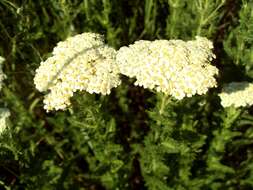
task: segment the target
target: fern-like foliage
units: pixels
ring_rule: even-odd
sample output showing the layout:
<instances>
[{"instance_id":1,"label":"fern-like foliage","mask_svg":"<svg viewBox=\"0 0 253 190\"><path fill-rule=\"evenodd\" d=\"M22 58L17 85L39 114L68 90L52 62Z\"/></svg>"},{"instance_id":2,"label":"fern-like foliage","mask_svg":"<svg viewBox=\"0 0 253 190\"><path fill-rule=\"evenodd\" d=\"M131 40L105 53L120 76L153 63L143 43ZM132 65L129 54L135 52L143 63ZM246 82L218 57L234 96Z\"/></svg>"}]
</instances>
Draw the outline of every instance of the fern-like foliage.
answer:
<instances>
[{"instance_id":1,"label":"fern-like foliage","mask_svg":"<svg viewBox=\"0 0 253 190\"><path fill-rule=\"evenodd\" d=\"M253 67L253 56L252 58L253 52L253 9L252 11L253 2L251 1L243 1L241 7L241 9L239 13L239 19L236 23L236 27L230 30L229 34L225 40L223 44L224 44L224 48L226 52L231 58L233 61L233 63L244 68L246 74L250 77L252 77L253 75L252 71Z\"/></svg>"}]
</instances>

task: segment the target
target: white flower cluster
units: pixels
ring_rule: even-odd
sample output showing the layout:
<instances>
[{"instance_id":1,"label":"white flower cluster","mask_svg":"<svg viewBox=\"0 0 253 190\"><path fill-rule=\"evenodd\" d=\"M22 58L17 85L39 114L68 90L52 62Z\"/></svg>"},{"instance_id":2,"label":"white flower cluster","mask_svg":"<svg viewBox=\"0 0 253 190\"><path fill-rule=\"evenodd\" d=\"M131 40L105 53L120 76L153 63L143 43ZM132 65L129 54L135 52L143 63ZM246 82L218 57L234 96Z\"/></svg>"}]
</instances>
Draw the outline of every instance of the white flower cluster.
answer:
<instances>
[{"instance_id":1,"label":"white flower cluster","mask_svg":"<svg viewBox=\"0 0 253 190\"><path fill-rule=\"evenodd\" d=\"M221 105L224 107L228 107L232 106L237 107L242 107L249 106L253 105L253 83L245 82L233 82L228 84L224 87L222 91L219 95L221 99Z\"/></svg>"},{"instance_id":2,"label":"white flower cluster","mask_svg":"<svg viewBox=\"0 0 253 190\"><path fill-rule=\"evenodd\" d=\"M3 81L6 77L6 76L3 72L2 67L2 63L3 63L5 59L4 58L0 56L0 91L2 89Z\"/></svg>"},{"instance_id":3,"label":"white flower cluster","mask_svg":"<svg viewBox=\"0 0 253 190\"><path fill-rule=\"evenodd\" d=\"M4 133L3 132L7 127L7 119L10 115L10 113L8 109L4 108L0 108L0 134Z\"/></svg>"},{"instance_id":4,"label":"white flower cluster","mask_svg":"<svg viewBox=\"0 0 253 190\"><path fill-rule=\"evenodd\" d=\"M181 99L185 97L190 97L196 94L205 94L209 88L216 86L216 81L214 75L218 74L218 69L210 64L211 60L216 56L212 53L213 45L208 39L201 37L196 37L196 40L192 41L172 40L161 40L149 41L141 40L136 42L128 47L121 47L118 52L116 58L121 73L129 77L134 77L137 79L134 85L142 86L145 88L154 89L156 90L172 96L177 99Z\"/></svg>"},{"instance_id":5,"label":"white flower cluster","mask_svg":"<svg viewBox=\"0 0 253 190\"><path fill-rule=\"evenodd\" d=\"M8 109L4 108L0 108L0 136L7 127L6 119L10 116L10 113ZM5 59L4 58L0 56L0 90L2 89L3 81L6 77L7 76L3 73L2 68L2 63L3 63Z\"/></svg>"},{"instance_id":6,"label":"white flower cluster","mask_svg":"<svg viewBox=\"0 0 253 190\"><path fill-rule=\"evenodd\" d=\"M70 105L70 99L75 91L82 91L84 90L90 93L100 93L104 95L109 94L111 90L111 88L116 87L120 84L119 74L119 70L115 60L116 60L116 51L104 44L104 41L102 35L91 33L83 33L69 38L65 41L59 42L53 50L53 56L49 58L44 62L41 63L40 67L36 70L36 74L34 80L36 87L39 91L49 91L44 100L44 108L48 111L55 109L56 110L64 109Z\"/></svg>"},{"instance_id":7,"label":"white flower cluster","mask_svg":"<svg viewBox=\"0 0 253 190\"><path fill-rule=\"evenodd\" d=\"M52 52L53 56L42 62L36 73L34 80L37 89L42 92L49 91L44 100L44 107L47 111L64 109L70 105L70 100L74 92L84 90L90 93L100 93L104 95L110 93L112 87L116 87L120 84L119 73L136 78L135 85L141 86L159 91L172 96L177 99L181 99L185 97L190 97L196 94L205 94L209 88L216 86L216 81L214 77L218 73L218 69L210 64L215 55L212 53L213 45L208 39L201 37L196 37L196 40L191 41L173 40L138 41L128 47L121 47L118 52L104 44L104 41L101 35L92 33L84 33L69 38L65 41L59 42Z\"/></svg>"}]
</instances>

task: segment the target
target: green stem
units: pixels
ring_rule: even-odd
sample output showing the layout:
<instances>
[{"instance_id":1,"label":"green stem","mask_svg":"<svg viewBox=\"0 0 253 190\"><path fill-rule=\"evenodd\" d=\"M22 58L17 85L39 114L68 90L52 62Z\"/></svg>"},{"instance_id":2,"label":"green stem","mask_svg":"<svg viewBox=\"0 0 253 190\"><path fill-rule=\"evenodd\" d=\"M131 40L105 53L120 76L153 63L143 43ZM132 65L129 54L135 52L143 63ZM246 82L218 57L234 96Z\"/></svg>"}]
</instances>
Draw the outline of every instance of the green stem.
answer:
<instances>
[{"instance_id":1,"label":"green stem","mask_svg":"<svg viewBox=\"0 0 253 190\"><path fill-rule=\"evenodd\" d=\"M203 25L203 15L201 14L199 23L196 34L198 36L200 36L202 27Z\"/></svg>"},{"instance_id":2,"label":"green stem","mask_svg":"<svg viewBox=\"0 0 253 190\"><path fill-rule=\"evenodd\" d=\"M208 1L206 0L205 0L204 5L202 3L204 2L200 1L199 2L199 11L200 17L198 27L196 33L196 35L201 35L201 31L203 26L205 25L204 16L206 12L207 6Z\"/></svg>"},{"instance_id":3,"label":"green stem","mask_svg":"<svg viewBox=\"0 0 253 190\"><path fill-rule=\"evenodd\" d=\"M237 110L239 109L232 107L230 107L225 110L226 115L224 119L223 123L220 127L220 128L215 131L214 132L214 138L212 141L208 154L208 168L211 170L217 170L218 168L224 172L232 172L234 171L230 168L224 165L220 162L223 156L224 155L220 153L224 153L226 146L227 143L237 136L241 134L240 133L232 130L231 127L232 127L234 123L243 112L243 110Z\"/></svg>"},{"instance_id":4,"label":"green stem","mask_svg":"<svg viewBox=\"0 0 253 190\"><path fill-rule=\"evenodd\" d=\"M168 32L169 38L177 37L172 35L176 35L175 34L174 30L175 32L176 23L179 11L178 7L179 3L179 1L177 0L175 2L171 1L169 1L169 3L171 15L169 18L171 19L167 21L167 31L170 31Z\"/></svg>"},{"instance_id":5,"label":"green stem","mask_svg":"<svg viewBox=\"0 0 253 190\"><path fill-rule=\"evenodd\" d=\"M159 113L161 116L164 112L164 110L167 104L168 104L168 100L169 100L168 96L164 94L162 98L161 106L159 112Z\"/></svg>"}]
</instances>

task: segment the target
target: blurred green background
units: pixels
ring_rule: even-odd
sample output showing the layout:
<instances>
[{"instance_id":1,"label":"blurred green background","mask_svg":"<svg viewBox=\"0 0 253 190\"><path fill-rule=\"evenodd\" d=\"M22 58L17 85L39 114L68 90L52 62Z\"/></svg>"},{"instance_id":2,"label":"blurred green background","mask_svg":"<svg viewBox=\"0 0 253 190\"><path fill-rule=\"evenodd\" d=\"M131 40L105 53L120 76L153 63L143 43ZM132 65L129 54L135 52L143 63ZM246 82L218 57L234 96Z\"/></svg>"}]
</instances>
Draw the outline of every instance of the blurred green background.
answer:
<instances>
[{"instance_id":1,"label":"blurred green background","mask_svg":"<svg viewBox=\"0 0 253 190\"><path fill-rule=\"evenodd\" d=\"M253 108L227 109L222 108L217 94L225 83L235 81L253 81L253 0L52 0L0 0L0 55L5 58L3 69L7 77L1 92L0 105L10 110L9 129L0 136L0 189L31 190L82 189L97 190L101 189L172 190L202 189L209 190L224 189L235 190L239 189L248 190L253 189ZM166 105L164 114L158 114L163 95L134 86L132 80L122 76L122 85L114 90L109 96L91 95L84 92L77 93L72 99L72 107L65 111L46 113L43 107L43 95L36 90L33 81L34 74L41 61L49 57L57 42L64 40L68 37L83 32L96 32L104 35L107 43L116 49L140 39L152 40L157 39L176 39L191 40L197 35L206 37L213 41L217 58L213 63L220 70L217 89L210 90L206 96L188 98L180 102L171 101Z\"/></svg>"}]
</instances>

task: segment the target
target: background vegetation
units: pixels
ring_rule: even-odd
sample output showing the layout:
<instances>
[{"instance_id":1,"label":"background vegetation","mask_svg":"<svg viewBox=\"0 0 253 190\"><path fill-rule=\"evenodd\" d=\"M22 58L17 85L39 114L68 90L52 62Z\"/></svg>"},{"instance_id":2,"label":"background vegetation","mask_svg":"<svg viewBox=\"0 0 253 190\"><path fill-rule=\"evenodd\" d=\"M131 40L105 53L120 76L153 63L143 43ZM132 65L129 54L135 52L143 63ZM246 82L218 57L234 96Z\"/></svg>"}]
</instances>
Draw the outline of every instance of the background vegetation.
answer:
<instances>
[{"instance_id":1,"label":"background vegetation","mask_svg":"<svg viewBox=\"0 0 253 190\"><path fill-rule=\"evenodd\" d=\"M1 93L0 106L10 108L9 129L0 136L0 189L29 190L48 190L79 189L98 190L102 189L123 190L196 190L200 189L211 190L237 189L248 190L253 189L253 107L237 109L233 108L225 109L221 107L218 95L224 83L235 81L253 81L253 0L104 0L0 0L0 55L5 57L4 71L7 76ZM34 74L41 61L47 58L57 42L65 39L69 36L88 31L104 34L107 42L117 49L141 39L172 39L179 38L185 40L193 39L195 35L205 36L213 41L217 58L214 62L221 72L217 78L219 87L210 91L204 96L197 96L179 101L164 99L163 95L134 86L132 80L122 76L123 84L106 97L83 92L75 95L72 99L73 106L69 110L47 113L43 109L43 95L36 90L33 81Z\"/></svg>"}]
</instances>

